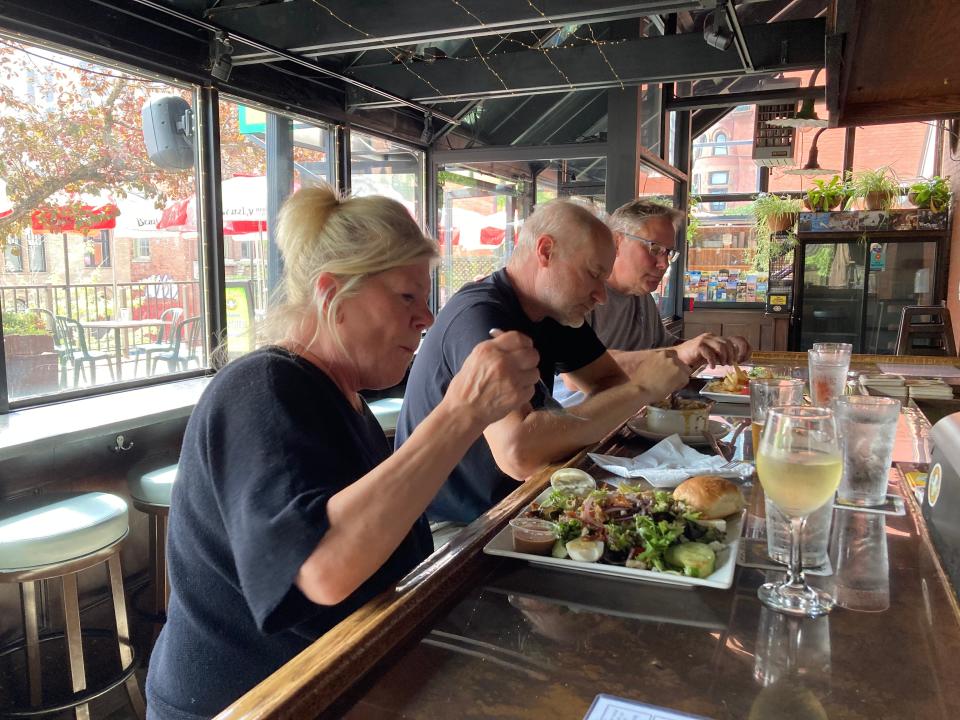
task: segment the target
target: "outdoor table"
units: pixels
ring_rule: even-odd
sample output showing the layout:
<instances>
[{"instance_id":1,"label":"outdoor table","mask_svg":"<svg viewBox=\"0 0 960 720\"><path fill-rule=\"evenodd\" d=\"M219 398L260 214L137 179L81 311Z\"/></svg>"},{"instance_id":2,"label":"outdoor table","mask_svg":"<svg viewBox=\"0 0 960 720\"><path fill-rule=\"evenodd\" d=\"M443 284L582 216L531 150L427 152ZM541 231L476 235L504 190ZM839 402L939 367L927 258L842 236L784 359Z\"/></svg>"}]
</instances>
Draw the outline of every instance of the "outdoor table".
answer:
<instances>
[{"instance_id":1,"label":"outdoor table","mask_svg":"<svg viewBox=\"0 0 960 720\"><path fill-rule=\"evenodd\" d=\"M117 381L122 380L122 361L121 363L123 345L121 341L121 334L126 342L128 338L126 330L164 326L170 323L157 319L112 319L110 320L80 321L81 326L85 329L109 329L113 331L116 362Z\"/></svg>"},{"instance_id":2,"label":"outdoor table","mask_svg":"<svg viewBox=\"0 0 960 720\"><path fill-rule=\"evenodd\" d=\"M483 546L545 487L554 465L529 480L398 583L341 623L226 710L220 718L258 717L437 718L582 718L600 692L715 719L791 717L845 719L879 717L955 718L960 715L960 687L954 681L954 660L960 650L960 616L955 595L931 543L916 501L901 477L891 473L891 489L904 497L905 515L885 515L868 549L885 574L887 608L874 613L840 607L818 620L789 618L765 608L755 595L759 584L783 575L777 571L737 566L731 589L688 589L576 573L483 554ZM900 426L913 437L899 448L900 460L925 461L927 426L914 410ZM623 427L590 450L632 456L653 445ZM762 493L757 482L750 493L747 524L762 522ZM607 476L581 452L566 464L584 468L600 479ZM739 435L737 455L751 457L749 433ZM837 510L852 517L867 517L863 511ZM836 578L815 579L830 590ZM731 407L717 406L714 413L724 415Z\"/></svg>"}]
</instances>

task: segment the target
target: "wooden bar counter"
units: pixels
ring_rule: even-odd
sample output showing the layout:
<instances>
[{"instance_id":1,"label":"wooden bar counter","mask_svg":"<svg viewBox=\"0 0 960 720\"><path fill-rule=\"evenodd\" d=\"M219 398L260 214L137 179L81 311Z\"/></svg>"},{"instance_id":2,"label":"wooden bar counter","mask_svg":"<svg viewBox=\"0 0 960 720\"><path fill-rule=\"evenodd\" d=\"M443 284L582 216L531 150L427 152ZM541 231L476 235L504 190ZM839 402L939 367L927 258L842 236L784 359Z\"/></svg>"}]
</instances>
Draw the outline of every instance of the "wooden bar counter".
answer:
<instances>
[{"instance_id":1,"label":"wooden bar counter","mask_svg":"<svg viewBox=\"0 0 960 720\"><path fill-rule=\"evenodd\" d=\"M955 593L932 546L917 504L905 483L895 488L905 498L906 515L873 515L868 551L888 582L871 606L887 608L872 613L840 607L819 620L789 618L766 609L755 596L758 585L782 574L769 570L738 566L731 589L688 589L561 571L485 555L481 548L544 487L553 467L532 478L411 573L400 585L362 608L219 715L229 719L343 717L359 720L389 718L582 718L597 694L604 693L711 718L798 718L842 720L896 717L952 719L960 716L960 686L955 681L954 665L960 654L960 614ZM596 446L601 453L635 455L652 445L624 428ZM805 365L805 355L779 354L756 356L755 363ZM838 524L865 523L866 512L835 512L834 547ZM591 465L584 451L569 461L602 479L607 473ZM746 524L763 517L756 487ZM904 425L919 436L929 429L921 418ZM855 366L866 369L878 359L855 356ZM833 576L816 579L829 590L839 581ZM912 443L921 462L925 443ZM915 365L930 358L901 358ZM737 452L750 440L741 436Z\"/></svg>"}]
</instances>

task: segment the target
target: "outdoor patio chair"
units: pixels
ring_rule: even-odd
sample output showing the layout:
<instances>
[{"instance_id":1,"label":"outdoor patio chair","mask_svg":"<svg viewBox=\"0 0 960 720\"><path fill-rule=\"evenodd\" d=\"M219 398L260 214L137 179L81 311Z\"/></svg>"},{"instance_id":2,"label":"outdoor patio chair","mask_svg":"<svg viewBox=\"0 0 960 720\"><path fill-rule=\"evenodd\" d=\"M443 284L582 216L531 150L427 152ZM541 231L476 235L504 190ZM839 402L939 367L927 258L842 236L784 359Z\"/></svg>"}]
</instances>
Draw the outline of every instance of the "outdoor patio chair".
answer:
<instances>
[{"instance_id":1,"label":"outdoor patio chair","mask_svg":"<svg viewBox=\"0 0 960 720\"><path fill-rule=\"evenodd\" d=\"M140 355L147 356L154 352L165 352L173 350L173 339L175 330L183 313L183 309L179 307L165 309L159 316L160 328L156 342L140 344L129 348L128 353L135 359L134 376L136 376Z\"/></svg>"},{"instance_id":2,"label":"outdoor patio chair","mask_svg":"<svg viewBox=\"0 0 960 720\"><path fill-rule=\"evenodd\" d=\"M90 384L96 384L96 362L106 361L112 380L116 379L114 368L114 353L110 351L89 350L87 345L85 331L79 321L65 316L56 316L64 343L74 368L74 385L78 386L81 373L86 378L84 364L89 365L90 373Z\"/></svg>"},{"instance_id":3,"label":"outdoor patio chair","mask_svg":"<svg viewBox=\"0 0 960 720\"><path fill-rule=\"evenodd\" d=\"M162 351L146 351L145 356L149 375L154 375L157 363L162 359L167 362L169 372L187 369L190 361L196 361L199 367L201 362L200 357L196 352L199 342L202 325L200 316L194 316L178 323L174 331L170 350Z\"/></svg>"},{"instance_id":4,"label":"outdoor patio chair","mask_svg":"<svg viewBox=\"0 0 960 720\"><path fill-rule=\"evenodd\" d=\"M58 356L59 382L60 389L66 387L68 365L72 364L72 358L62 334L59 322L53 312L44 308L30 308L27 312L34 312L41 318L45 326L51 334L53 338L53 348Z\"/></svg>"}]
</instances>

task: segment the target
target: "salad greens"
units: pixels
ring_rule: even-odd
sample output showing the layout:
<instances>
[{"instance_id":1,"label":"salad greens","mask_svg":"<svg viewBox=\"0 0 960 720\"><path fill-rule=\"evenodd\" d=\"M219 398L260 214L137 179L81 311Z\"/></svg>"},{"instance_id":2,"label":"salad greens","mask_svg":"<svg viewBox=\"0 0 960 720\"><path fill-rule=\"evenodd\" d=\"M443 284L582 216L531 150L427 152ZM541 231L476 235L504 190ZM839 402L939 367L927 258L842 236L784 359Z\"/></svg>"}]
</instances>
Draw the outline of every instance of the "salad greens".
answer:
<instances>
[{"instance_id":1,"label":"salad greens","mask_svg":"<svg viewBox=\"0 0 960 720\"><path fill-rule=\"evenodd\" d=\"M701 524L700 513L691 509L682 501L676 500L670 492L657 490L651 491L624 483L616 489L599 489L582 498L554 489L541 504L533 503L524 515L551 521L558 541L554 554L557 558L566 556L563 546L575 540L603 541L605 547L599 562L662 572L681 572L696 577L702 577L705 570L714 567L715 552L722 548L725 541L725 532L705 521ZM699 546L694 553L676 552L676 547L693 542Z\"/></svg>"}]
</instances>

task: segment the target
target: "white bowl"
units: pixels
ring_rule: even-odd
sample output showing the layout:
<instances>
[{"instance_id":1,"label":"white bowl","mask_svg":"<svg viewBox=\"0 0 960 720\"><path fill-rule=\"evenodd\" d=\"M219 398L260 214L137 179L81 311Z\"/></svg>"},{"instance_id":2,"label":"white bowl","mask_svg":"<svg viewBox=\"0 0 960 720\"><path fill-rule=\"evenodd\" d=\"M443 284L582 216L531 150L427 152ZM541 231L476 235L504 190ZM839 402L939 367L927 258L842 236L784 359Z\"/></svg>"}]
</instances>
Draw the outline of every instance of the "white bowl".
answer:
<instances>
[{"instance_id":1,"label":"white bowl","mask_svg":"<svg viewBox=\"0 0 960 720\"><path fill-rule=\"evenodd\" d=\"M697 400L677 399L678 408L669 408L669 400L649 405L646 411L646 419L647 427L651 430L665 434L671 434L675 433L685 436L700 434L708 429L708 419L713 403Z\"/></svg>"}]
</instances>

